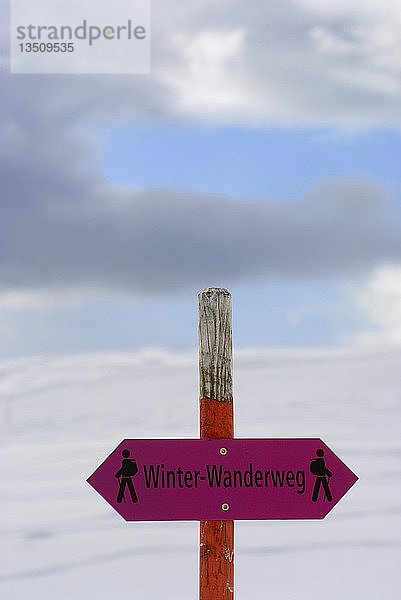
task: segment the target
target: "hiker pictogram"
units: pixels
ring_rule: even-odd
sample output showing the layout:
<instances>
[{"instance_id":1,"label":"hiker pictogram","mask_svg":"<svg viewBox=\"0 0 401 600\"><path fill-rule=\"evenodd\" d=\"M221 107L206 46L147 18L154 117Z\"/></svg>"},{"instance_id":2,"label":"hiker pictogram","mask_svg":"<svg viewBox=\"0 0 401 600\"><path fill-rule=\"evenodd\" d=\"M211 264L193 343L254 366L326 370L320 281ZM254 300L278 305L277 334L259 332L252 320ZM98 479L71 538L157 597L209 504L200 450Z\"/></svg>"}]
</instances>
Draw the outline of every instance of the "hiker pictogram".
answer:
<instances>
[{"instance_id":1,"label":"hiker pictogram","mask_svg":"<svg viewBox=\"0 0 401 600\"><path fill-rule=\"evenodd\" d=\"M135 460L130 458L130 451L125 448L122 452L123 459L121 467L115 475L119 482L119 487L117 499L117 502L120 503L125 500L124 492L126 487L127 487L130 493L132 503L137 503L138 500L132 479L138 472L138 468L137 464Z\"/></svg>"},{"instance_id":2,"label":"hiker pictogram","mask_svg":"<svg viewBox=\"0 0 401 600\"><path fill-rule=\"evenodd\" d=\"M313 491L312 497L312 501L316 502L318 499L320 488L323 487L324 493L324 498L331 502L332 500L332 496L329 485L329 480L332 476L332 472L326 467L325 461L323 457L324 455L324 450L319 448L316 452L317 458L312 459L310 466L310 470L312 474L316 476L316 479Z\"/></svg>"}]
</instances>

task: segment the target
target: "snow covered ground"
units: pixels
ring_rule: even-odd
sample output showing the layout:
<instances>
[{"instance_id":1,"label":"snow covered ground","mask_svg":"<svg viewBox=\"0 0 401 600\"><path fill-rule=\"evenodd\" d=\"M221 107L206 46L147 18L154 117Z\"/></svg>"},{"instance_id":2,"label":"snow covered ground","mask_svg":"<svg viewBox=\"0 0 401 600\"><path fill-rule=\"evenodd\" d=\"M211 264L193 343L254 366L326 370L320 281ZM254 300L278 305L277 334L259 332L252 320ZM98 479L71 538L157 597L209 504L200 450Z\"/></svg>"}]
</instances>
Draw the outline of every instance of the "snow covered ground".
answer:
<instances>
[{"instance_id":1,"label":"snow covered ground","mask_svg":"<svg viewBox=\"0 0 401 600\"><path fill-rule=\"evenodd\" d=\"M5 600L105 600L115 597L186 600L197 597L198 523L126 523L85 483L88 476L123 437L197 437L197 354L180 354L151 349L134 353L97 354L55 358L37 358L0 363L1 428L1 530L0 597ZM236 436L241 437L283 437L320 436L361 479L323 522L237 522L236 527L236 598L250 600L299 600L398 599L401 550L401 388L400 383L401 351L295 351L243 350L235 354Z\"/></svg>"}]
</instances>

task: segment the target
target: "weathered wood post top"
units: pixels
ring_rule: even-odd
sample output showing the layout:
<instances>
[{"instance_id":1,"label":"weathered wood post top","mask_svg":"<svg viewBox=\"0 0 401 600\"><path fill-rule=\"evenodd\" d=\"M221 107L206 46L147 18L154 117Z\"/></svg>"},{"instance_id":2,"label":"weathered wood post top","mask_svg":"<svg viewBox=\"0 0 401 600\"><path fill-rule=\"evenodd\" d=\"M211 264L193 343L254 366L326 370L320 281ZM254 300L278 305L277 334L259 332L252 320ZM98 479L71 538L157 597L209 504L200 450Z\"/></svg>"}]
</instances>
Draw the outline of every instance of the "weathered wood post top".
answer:
<instances>
[{"instance_id":1,"label":"weathered wood post top","mask_svg":"<svg viewBox=\"0 0 401 600\"><path fill-rule=\"evenodd\" d=\"M232 402L232 320L231 295L226 289L218 288L208 288L199 293L199 362L200 398L209 398L221 402Z\"/></svg>"}]
</instances>

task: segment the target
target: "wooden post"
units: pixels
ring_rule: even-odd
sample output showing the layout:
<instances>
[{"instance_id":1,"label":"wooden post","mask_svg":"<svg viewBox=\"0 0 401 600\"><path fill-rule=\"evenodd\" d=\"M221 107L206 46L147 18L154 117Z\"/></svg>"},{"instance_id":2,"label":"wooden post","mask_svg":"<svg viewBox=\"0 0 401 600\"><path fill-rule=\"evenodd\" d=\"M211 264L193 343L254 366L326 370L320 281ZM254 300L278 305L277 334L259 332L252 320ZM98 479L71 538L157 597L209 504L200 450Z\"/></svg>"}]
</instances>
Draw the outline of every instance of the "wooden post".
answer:
<instances>
[{"instance_id":1,"label":"wooden post","mask_svg":"<svg viewBox=\"0 0 401 600\"><path fill-rule=\"evenodd\" d=\"M218 288L208 288L199 293L199 367L200 389L200 438L234 438L232 382L232 336L231 295L227 290ZM234 523L231 519L218 521L200 521L200 600L234 600Z\"/></svg>"}]
</instances>

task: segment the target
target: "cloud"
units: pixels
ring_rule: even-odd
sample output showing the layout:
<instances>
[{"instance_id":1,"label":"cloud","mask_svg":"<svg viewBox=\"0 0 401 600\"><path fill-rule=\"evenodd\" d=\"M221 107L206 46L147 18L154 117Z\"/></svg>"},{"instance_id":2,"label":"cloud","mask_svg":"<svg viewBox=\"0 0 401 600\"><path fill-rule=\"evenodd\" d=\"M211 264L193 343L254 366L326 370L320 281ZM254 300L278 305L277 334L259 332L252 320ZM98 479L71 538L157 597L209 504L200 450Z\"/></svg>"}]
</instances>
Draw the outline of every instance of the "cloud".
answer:
<instances>
[{"instance_id":1,"label":"cloud","mask_svg":"<svg viewBox=\"0 0 401 600\"><path fill-rule=\"evenodd\" d=\"M28 136L22 150L25 159L24 178L14 161L3 161L2 179L6 192L0 231L0 277L2 292L72 289L156 293L201 286L212 280L229 282L260 276L299 279L342 276L370 268L382 262L401 259L400 227L388 221L385 215L384 189L371 182L361 181L326 184L311 197L292 204L269 201L234 201L228 198L176 190L142 190L109 186L83 167L74 138L66 134L61 140L49 134L45 144L35 151L33 138Z\"/></svg>"},{"instance_id":2,"label":"cloud","mask_svg":"<svg viewBox=\"0 0 401 600\"><path fill-rule=\"evenodd\" d=\"M48 115L66 123L83 119L153 118L162 119L191 118L216 122L270 125L308 124L357 128L381 126L401 126L401 102L400 63L401 33L399 4L396 0L335 2L320 0L286 0L252 4L237 0L222 0L218 3L208 1L188 0L184 9L180 0L154 0L153 5L152 46L152 76L102 76L83 77L65 76L13 78L12 85L19 100L13 97L17 111L28 96L30 111L43 107Z\"/></svg>"},{"instance_id":3,"label":"cloud","mask_svg":"<svg viewBox=\"0 0 401 600\"><path fill-rule=\"evenodd\" d=\"M400 125L400 62L401 34L399 4L391 0L363 3L355 1L338 3L311 0L260 3L254 4L224 0L213 7L205 2L203 12L197 2L189 3L193 8L177 32L172 25L164 40L169 49L169 62L160 69L156 56L154 73L176 97L178 110L194 117L230 122L269 124L305 123L356 128L383 125Z\"/></svg>"},{"instance_id":4,"label":"cloud","mask_svg":"<svg viewBox=\"0 0 401 600\"><path fill-rule=\"evenodd\" d=\"M271 201L235 202L228 198L196 194L190 191L125 189L109 186L96 172L96 147L81 133L90 122L204 119L220 123L269 124L309 123L374 126L400 123L399 66L393 54L399 47L396 4L391 1L363 4L308 1L247 4L237 1L215 3L190 1L174 12L175 0L168 4L154 2L153 71L151 76L114 77L34 76L1 76L6 91L0 112L0 132L5 140L0 150L0 176L3 188L0 229L0 270L1 292L23 304L22 293L38 302L38 292L48 294L59 290L164 292L195 285L199 288L213 280L229 284L240 279L264 276L287 278L333 277L368 269L384 262L401 260L399 226L386 220L382 190L374 183L359 181L327 186L313 197L288 206Z\"/></svg>"},{"instance_id":5,"label":"cloud","mask_svg":"<svg viewBox=\"0 0 401 600\"><path fill-rule=\"evenodd\" d=\"M352 288L348 287L349 293L354 305L360 314L365 316L370 325L351 338L346 340L357 345L377 347L384 346L401 346L401 266L385 265L376 269L370 278L362 284Z\"/></svg>"}]
</instances>

